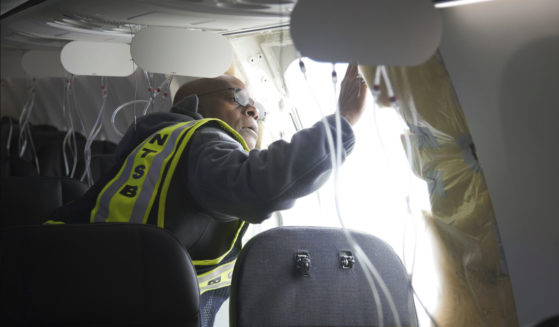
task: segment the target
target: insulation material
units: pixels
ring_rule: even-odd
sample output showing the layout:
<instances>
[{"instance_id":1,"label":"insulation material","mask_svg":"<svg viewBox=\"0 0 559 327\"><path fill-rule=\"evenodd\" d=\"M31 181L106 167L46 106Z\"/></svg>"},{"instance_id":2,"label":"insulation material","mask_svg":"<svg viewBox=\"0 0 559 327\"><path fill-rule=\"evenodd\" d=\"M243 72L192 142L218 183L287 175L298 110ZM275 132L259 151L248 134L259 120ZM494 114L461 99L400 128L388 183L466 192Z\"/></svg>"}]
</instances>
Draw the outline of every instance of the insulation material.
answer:
<instances>
[{"instance_id":1,"label":"insulation material","mask_svg":"<svg viewBox=\"0 0 559 327\"><path fill-rule=\"evenodd\" d=\"M411 67L386 67L398 102L400 113L409 128L407 137L401 136L405 147L408 139L411 143L412 153L411 157L414 173L428 183L432 211L424 215L438 248L439 271L443 284L439 298L439 307L432 313L439 326L518 326L511 285L499 238L498 230L488 190L463 113L458 103L445 68L438 58L434 57L422 65ZM376 67L361 68L369 85L373 85ZM381 105L390 105L386 93L382 92L378 100Z\"/></svg>"}]
</instances>

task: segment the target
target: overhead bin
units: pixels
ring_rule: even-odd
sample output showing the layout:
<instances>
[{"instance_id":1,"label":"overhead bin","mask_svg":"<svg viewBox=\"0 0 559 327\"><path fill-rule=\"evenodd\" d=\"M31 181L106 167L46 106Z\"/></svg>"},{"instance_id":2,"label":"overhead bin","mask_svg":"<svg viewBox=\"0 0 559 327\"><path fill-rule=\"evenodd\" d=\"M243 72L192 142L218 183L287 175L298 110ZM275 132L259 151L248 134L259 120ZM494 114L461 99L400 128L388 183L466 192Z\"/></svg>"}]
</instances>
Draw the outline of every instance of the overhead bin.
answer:
<instances>
[{"instance_id":1,"label":"overhead bin","mask_svg":"<svg viewBox=\"0 0 559 327\"><path fill-rule=\"evenodd\" d=\"M120 77L130 76L136 70L136 66L132 60L130 53L130 45L123 43L100 42L78 41L74 41L65 45L61 52L60 58L65 69L75 75L101 76Z\"/></svg>"},{"instance_id":2,"label":"overhead bin","mask_svg":"<svg viewBox=\"0 0 559 327\"><path fill-rule=\"evenodd\" d=\"M229 41L224 37L216 33L187 30L182 28L148 27L137 33L134 37L131 44L131 55L135 62L144 70L153 73L201 77L216 77L226 72L232 63L233 51Z\"/></svg>"},{"instance_id":3,"label":"overhead bin","mask_svg":"<svg viewBox=\"0 0 559 327\"><path fill-rule=\"evenodd\" d=\"M442 33L441 17L430 0L353 0L350 7L346 1L334 0L306 0L297 2L291 16L291 35L295 45L301 55L323 62L349 62L354 61L366 65L388 65L409 66L421 64L432 56L439 45Z\"/></svg>"}]
</instances>

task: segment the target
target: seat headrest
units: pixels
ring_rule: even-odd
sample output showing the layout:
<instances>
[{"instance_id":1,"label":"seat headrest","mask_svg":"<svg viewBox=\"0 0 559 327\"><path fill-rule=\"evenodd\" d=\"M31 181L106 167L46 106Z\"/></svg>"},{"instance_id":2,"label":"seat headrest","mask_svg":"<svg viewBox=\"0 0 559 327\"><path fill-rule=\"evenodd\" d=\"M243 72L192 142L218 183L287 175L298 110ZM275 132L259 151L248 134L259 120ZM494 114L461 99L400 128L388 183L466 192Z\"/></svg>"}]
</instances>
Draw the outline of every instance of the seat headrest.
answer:
<instances>
[{"instance_id":1,"label":"seat headrest","mask_svg":"<svg viewBox=\"0 0 559 327\"><path fill-rule=\"evenodd\" d=\"M30 162L21 158L13 156L10 156L4 159L0 159L0 177L21 176L19 177L28 176L37 176L37 170L35 166Z\"/></svg>"},{"instance_id":2,"label":"seat headrest","mask_svg":"<svg viewBox=\"0 0 559 327\"><path fill-rule=\"evenodd\" d=\"M88 188L86 184L69 178L59 177L33 176L31 177L6 177L0 178L0 184L2 191L0 194L0 206L2 209L2 214L0 220L0 227L8 226L31 225L42 224L46 219L47 215L60 206L78 198L86 192Z\"/></svg>"}]
</instances>

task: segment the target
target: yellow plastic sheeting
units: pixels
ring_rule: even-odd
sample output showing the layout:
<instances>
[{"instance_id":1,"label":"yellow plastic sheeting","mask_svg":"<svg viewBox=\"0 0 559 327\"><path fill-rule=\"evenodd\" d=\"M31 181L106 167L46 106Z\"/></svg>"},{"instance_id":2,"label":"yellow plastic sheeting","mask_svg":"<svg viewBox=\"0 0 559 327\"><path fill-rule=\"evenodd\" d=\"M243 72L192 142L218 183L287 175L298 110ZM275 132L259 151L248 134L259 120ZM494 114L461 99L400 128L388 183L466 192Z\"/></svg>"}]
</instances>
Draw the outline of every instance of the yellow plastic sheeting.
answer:
<instances>
[{"instance_id":1,"label":"yellow plastic sheeting","mask_svg":"<svg viewBox=\"0 0 559 327\"><path fill-rule=\"evenodd\" d=\"M487 187L463 113L457 101L446 70L437 58L433 57L424 64L413 67L387 67L387 72L397 98L400 114L409 126L408 137L402 136L403 146L411 148L410 158L415 174L426 181L429 187L432 213L425 213L429 233L434 237L438 252L439 272L442 277L442 286L437 312L431 312L440 326L481 326L486 327L505 326L518 327L517 318L510 281L500 243L492 206ZM376 67L362 67L363 74L372 88ZM381 86L381 95L378 101L380 105L389 105L385 84Z\"/></svg>"}]
</instances>

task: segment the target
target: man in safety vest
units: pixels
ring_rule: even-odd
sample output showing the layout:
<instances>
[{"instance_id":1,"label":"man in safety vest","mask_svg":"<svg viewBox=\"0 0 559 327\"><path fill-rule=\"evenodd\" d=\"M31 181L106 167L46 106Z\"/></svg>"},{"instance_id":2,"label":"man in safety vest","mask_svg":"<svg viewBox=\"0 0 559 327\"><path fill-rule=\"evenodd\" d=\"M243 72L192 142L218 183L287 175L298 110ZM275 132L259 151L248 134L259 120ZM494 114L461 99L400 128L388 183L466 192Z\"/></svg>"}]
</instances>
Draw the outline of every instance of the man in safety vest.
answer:
<instances>
[{"instance_id":1,"label":"man in safety vest","mask_svg":"<svg viewBox=\"0 0 559 327\"><path fill-rule=\"evenodd\" d=\"M240 241L248 223L259 223L270 217L274 211L290 208L296 199L317 190L324 182L331 169L330 151L325 127L320 123L296 133L290 142L276 141L265 150L255 150L258 134L258 121L264 114L249 96L243 82L231 76L225 75L219 77L197 79L182 86L177 92L171 112L150 114L138 119L129 129L117 147L114 166L108 175L98 180L82 198L61 208L51 215L52 220L69 223L86 222L123 222L151 224L167 229L176 236L189 252L197 271L201 296L200 301L203 326L212 326L215 314L228 295L233 266L241 246ZM339 103L342 120L342 154L344 158L353 149L354 137L351 126L358 121L363 111L367 87L356 66L350 65L344 78L340 92ZM336 135L334 116L328 116L332 135Z\"/></svg>"}]
</instances>

